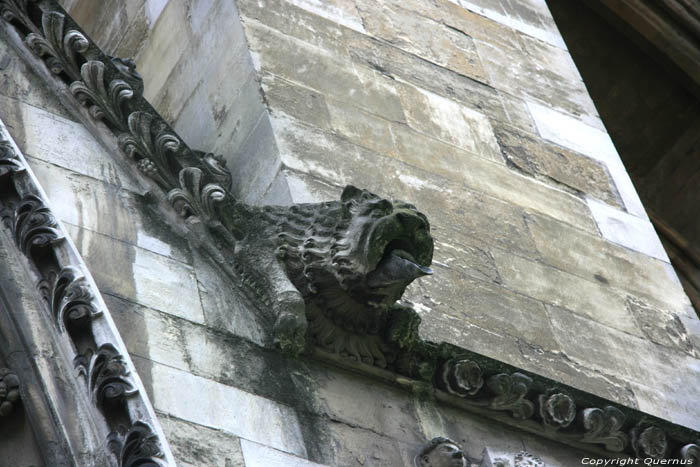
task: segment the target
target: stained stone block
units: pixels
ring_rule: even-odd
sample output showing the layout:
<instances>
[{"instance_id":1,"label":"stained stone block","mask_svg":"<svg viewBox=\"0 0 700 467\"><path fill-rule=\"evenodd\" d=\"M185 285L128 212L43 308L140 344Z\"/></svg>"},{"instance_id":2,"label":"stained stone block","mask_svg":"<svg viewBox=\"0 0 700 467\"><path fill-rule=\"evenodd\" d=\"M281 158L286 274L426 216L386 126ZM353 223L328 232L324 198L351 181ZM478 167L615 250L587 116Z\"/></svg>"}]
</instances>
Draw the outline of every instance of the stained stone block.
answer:
<instances>
[{"instance_id":1,"label":"stained stone block","mask_svg":"<svg viewBox=\"0 0 700 467\"><path fill-rule=\"evenodd\" d=\"M351 466L375 466L380 467L403 466L411 466L413 460L409 453L413 452L418 446L413 444L405 444L400 441L369 430L338 422L334 421L328 424L335 449L335 455L336 465Z\"/></svg>"},{"instance_id":2,"label":"stained stone block","mask_svg":"<svg viewBox=\"0 0 700 467\"><path fill-rule=\"evenodd\" d=\"M500 23L509 28L517 30L562 49L566 50L566 46L560 35L545 1L541 0L510 1L495 3L485 0L448 0L453 3Z\"/></svg>"},{"instance_id":3,"label":"stained stone block","mask_svg":"<svg viewBox=\"0 0 700 467\"><path fill-rule=\"evenodd\" d=\"M361 428L409 443L419 444L423 438L416 416L414 402L410 399L405 397L403 392L392 387L345 372L331 372L333 373L315 375L316 388L314 405L326 416L335 421L351 426Z\"/></svg>"},{"instance_id":4,"label":"stained stone block","mask_svg":"<svg viewBox=\"0 0 700 467\"><path fill-rule=\"evenodd\" d=\"M105 182L138 193L145 191L124 160L112 156L88 131L85 127L81 124L30 105L19 104L18 117L10 131L25 155ZM1 114L2 110L8 107L12 108L15 101L0 96L0 117L5 118Z\"/></svg>"},{"instance_id":5,"label":"stained stone block","mask_svg":"<svg viewBox=\"0 0 700 467\"><path fill-rule=\"evenodd\" d=\"M386 4L380 6L374 2L360 1L359 10L362 15L364 25L370 35L389 42L407 52L418 56L426 60L461 74L483 82L489 82L486 73L483 69L472 38L467 35L449 28L438 22L427 21L417 13L394 5Z\"/></svg>"},{"instance_id":6,"label":"stained stone block","mask_svg":"<svg viewBox=\"0 0 700 467\"><path fill-rule=\"evenodd\" d=\"M627 306L624 293L607 285L586 280L568 273L507 253L494 250L494 255L499 273L505 286L541 301L567 308L584 317L637 336L643 336Z\"/></svg>"},{"instance_id":7,"label":"stained stone block","mask_svg":"<svg viewBox=\"0 0 700 467\"><path fill-rule=\"evenodd\" d=\"M436 137L446 142L495 162L503 162L490 122L486 116L468 107L428 91L422 90L410 85L404 85L399 88L402 104L407 117L408 125L419 132L432 137Z\"/></svg>"},{"instance_id":8,"label":"stained stone block","mask_svg":"<svg viewBox=\"0 0 700 467\"><path fill-rule=\"evenodd\" d=\"M158 16L157 20L136 58L137 69L143 78L145 85L144 96L147 100L151 100L161 92L171 72L185 52L189 44L193 42L193 34L191 26L187 20L187 10L184 2L174 1L168 3ZM174 41L172 31L179 31Z\"/></svg>"},{"instance_id":9,"label":"stained stone block","mask_svg":"<svg viewBox=\"0 0 700 467\"><path fill-rule=\"evenodd\" d=\"M246 23L246 30L251 49L257 56L263 70L310 88L335 99L349 103L391 120L404 121L403 113L392 81L378 73L367 70L358 70L333 56L330 52L285 35L260 23L251 20Z\"/></svg>"},{"instance_id":10,"label":"stained stone block","mask_svg":"<svg viewBox=\"0 0 700 467\"><path fill-rule=\"evenodd\" d=\"M152 401L155 409L195 424L218 430L302 457L306 457L306 450L298 420L292 409L259 396L219 383L159 364L153 364L149 372L153 382L153 392Z\"/></svg>"},{"instance_id":11,"label":"stained stone block","mask_svg":"<svg viewBox=\"0 0 700 467\"><path fill-rule=\"evenodd\" d=\"M103 235L66 224L68 231L91 271L99 288L104 291L158 310L196 322L203 322L203 314L196 282L191 267L187 265L138 247L118 241ZM109 257L109 262L104 261Z\"/></svg>"},{"instance_id":12,"label":"stained stone block","mask_svg":"<svg viewBox=\"0 0 700 467\"><path fill-rule=\"evenodd\" d=\"M322 129L330 129L330 114L323 95L312 90L295 84L284 79L264 72L262 76L262 86L265 96L265 100L268 107L273 114L280 111L285 113L298 120Z\"/></svg>"},{"instance_id":13,"label":"stained stone block","mask_svg":"<svg viewBox=\"0 0 700 467\"><path fill-rule=\"evenodd\" d=\"M647 299L651 299L669 309L678 313L684 313L689 303L680 285L668 273L664 264L645 255L601 239L596 235L587 234L546 217L532 214L528 219L527 223L538 250L545 262L558 268L588 279L605 283L633 294L641 294Z\"/></svg>"},{"instance_id":14,"label":"stained stone block","mask_svg":"<svg viewBox=\"0 0 700 467\"><path fill-rule=\"evenodd\" d=\"M496 136L504 157L512 164L522 171L532 175L537 175L563 184L573 189L602 200L614 206L621 207L617 192L605 166L585 156L565 148L551 144L511 127L499 125L496 130Z\"/></svg>"},{"instance_id":15,"label":"stained stone block","mask_svg":"<svg viewBox=\"0 0 700 467\"><path fill-rule=\"evenodd\" d=\"M588 122L600 124L595 107L568 52L559 48L547 45L522 35L520 39L521 45L516 48L503 48L488 42L475 41L484 67L489 73L491 86L521 97L531 97L544 102L549 106L561 109L578 116Z\"/></svg>"},{"instance_id":16,"label":"stained stone block","mask_svg":"<svg viewBox=\"0 0 700 467\"><path fill-rule=\"evenodd\" d=\"M174 455L180 466L187 467L250 467L244 460L240 439L234 436L229 435L219 430L215 430L199 425L190 423L161 413L159 419Z\"/></svg>"}]
</instances>

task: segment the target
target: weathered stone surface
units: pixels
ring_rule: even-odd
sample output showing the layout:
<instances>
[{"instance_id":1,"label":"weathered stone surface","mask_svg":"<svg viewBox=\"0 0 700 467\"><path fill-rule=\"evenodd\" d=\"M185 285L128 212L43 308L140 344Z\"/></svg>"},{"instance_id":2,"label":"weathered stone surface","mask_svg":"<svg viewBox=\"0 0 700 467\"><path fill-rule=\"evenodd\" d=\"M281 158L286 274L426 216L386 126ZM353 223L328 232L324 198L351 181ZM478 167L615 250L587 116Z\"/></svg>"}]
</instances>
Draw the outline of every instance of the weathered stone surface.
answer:
<instances>
[{"instance_id":1,"label":"weathered stone surface","mask_svg":"<svg viewBox=\"0 0 700 467\"><path fill-rule=\"evenodd\" d=\"M544 102L549 106L562 109L577 116L586 122L599 123L599 117L582 81L573 61L567 51L543 43L521 35L519 46L514 48L506 47L488 42L477 41L476 46L483 63L490 76L490 83L495 87L521 97L530 97Z\"/></svg>"},{"instance_id":2,"label":"weathered stone surface","mask_svg":"<svg viewBox=\"0 0 700 467\"><path fill-rule=\"evenodd\" d=\"M559 33L545 1L541 0L511 1L494 4L486 0L448 0L454 3L500 23L506 26L566 50L564 42Z\"/></svg>"},{"instance_id":3,"label":"weathered stone surface","mask_svg":"<svg viewBox=\"0 0 700 467\"><path fill-rule=\"evenodd\" d=\"M452 152L465 170L449 170L449 164L434 158L435 154L444 157L446 153L430 150L443 147L438 141L420 138L415 141L429 144L430 149L413 147L398 156L409 165L400 164L348 145L334 136L306 127L291 119L275 118L274 123L283 161L290 168L304 172L311 172L343 184L356 180L364 180L365 185L380 192L390 185L397 194L407 191L406 199L416 196L395 182L397 178L406 185L419 190L434 187L445 196L463 196L464 186L449 184L441 177L437 178L421 175L417 177L410 175L412 166L450 178L462 181L470 188L506 202L551 215L580 228L591 231L596 230L583 202L574 196L518 174L504 166L464 152ZM338 153L346 154L342 165L332 162L332 155ZM380 173L368 173L366 169L367 163L381 169ZM303 161L295 154L305 154ZM371 180L372 175L378 177L376 181Z\"/></svg>"},{"instance_id":4,"label":"weathered stone surface","mask_svg":"<svg viewBox=\"0 0 700 467\"><path fill-rule=\"evenodd\" d=\"M239 439L221 431L194 424L162 413L159 418L174 455L179 465L186 467L244 467L248 465L244 459Z\"/></svg>"},{"instance_id":5,"label":"weathered stone surface","mask_svg":"<svg viewBox=\"0 0 700 467\"><path fill-rule=\"evenodd\" d=\"M391 120L402 121L404 118L397 92L391 80L380 73L355 68L324 50L289 36L282 35L277 31L250 19L246 24L247 37L260 65L263 70L313 89L334 98L354 105Z\"/></svg>"},{"instance_id":6,"label":"weathered stone surface","mask_svg":"<svg viewBox=\"0 0 700 467\"><path fill-rule=\"evenodd\" d=\"M638 401L640 409L657 416L670 418L693 429L700 428L700 422L689 415L693 412L693 406L700 396L697 386L682 383L689 378L698 378L700 374L700 360L679 352L655 344L643 338L639 338L599 324L563 310L550 308L550 318L563 352L571 359L594 371L598 371L610 375L616 375L630 382L631 387ZM628 358L631 354L638 358Z\"/></svg>"},{"instance_id":7,"label":"weathered stone surface","mask_svg":"<svg viewBox=\"0 0 700 467\"><path fill-rule=\"evenodd\" d=\"M651 222L645 218L641 218L613 208L608 205L588 198L588 204L598 227L603 237L610 241L668 263L671 262Z\"/></svg>"},{"instance_id":8,"label":"weathered stone surface","mask_svg":"<svg viewBox=\"0 0 700 467\"><path fill-rule=\"evenodd\" d=\"M97 233L67 224L67 229L78 249L85 259L100 289L104 291L158 310L196 322L203 322L203 314L196 283L193 272L190 266L152 252Z\"/></svg>"},{"instance_id":9,"label":"weathered stone surface","mask_svg":"<svg viewBox=\"0 0 700 467\"><path fill-rule=\"evenodd\" d=\"M240 442L246 467L323 467L322 465L314 462L276 450L260 444L243 439Z\"/></svg>"},{"instance_id":10,"label":"weathered stone surface","mask_svg":"<svg viewBox=\"0 0 700 467\"><path fill-rule=\"evenodd\" d=\"M330 116L324 95L307 88L303 87L271 74L263 73L262 78L262 88L265 94L265 102L272 113L281 111L299 120L322 129L330 129Z\"/></svg>"},{"instance_id":11,"label":"weathered stone surface","mask_svg":"<svg viewBox=\"0 0 700 467\"><path fill-rule=\"evenodd\" d=\"M405 465L411 465L412 461L410 454L415 448L413 444L404 444L400 441L365 429L339 422L330 422L329 427L334 444L337 465L350 466L367 466L387 467Z\"/></svg>"},{"instance_id":12,"label":"weathered stone surface","mask_svg":"<svg viewBox=\"0 0 700 467\"><path fill-rule=\"evenodd\" d=\"M487 81L486 74L483 69L472 38L467 35L436 22L428 21L414 12L392 5L388 2L382 5L372 2L360 1L359 6L365 28L370 35L389 42L405 51L441 66L483 82Z\"/></svg>"},{"instance_id":13,"label":"weathered stone surface","mask_svg":"<svg viewBox=\"0 0 700 467\"><path fill-rule=\"evenodd\" d=\"M494 330L508 339L514 339L549 350L557 351L558 345L552 333L544 304L512 292L501 286L472 279L460 269L453 267L438 267L433 277L424 278L412 288L408 298L432 310L430 320L436 322L430 323L444 331L451 326L457 326L462 330L468 330L472 325L482 329ZM468 339L457 341L449 340L456 345L479 352ZM453 284L460 284L455 288Z\"/></svg>"},{"instance_id":14,"label":"weathered stone surface","mask_svg":"<svg viewBox=\"0 0 700 467\"><path fill-rule=\"evenodd\" d=\"M573 275L542 264L499 251L493 251L499 273L505 286L539 300L569 309L590 319L634 335L642 335L631 314L627 308L625 298L623 294L603 284L585 280Z\"/></svg>"},{"instance_id":15,"label":"weathered stone surface","mask_svg":"<svg viewBox=\"0 0 700 467\"><path fill-rule=\"evenodd\" d=\"M537 127L539 134L546 139L595 159L605 164L613 180L626 209L631 213L642 218L647 218L646 213L637 193L608 134L604 131L589 125L567 114L533 102L528 102L528 107Z\"/></svg>"},{"instance_id":16,"label":"weathered stone surface","mask_svg":"<svg viewBox=\"0 0 700 467\"><path fill-rule=\"evenodd\" d=\"M256 395L219 383L159 364L153 363L150 369L153 391L153 404L157 410L196 424L219 430L306 458L306 450L297 418L292 409Z\"/></svg>"},{"instance_id":17,"label":"weathered stone surface","mask_svg":"<svg viewBox=\"0 0 700 467\"><path fill-rule=\"evenodd\" d=\"M51 202L54 214L62 221L77 227L92 231L185 263L191 263L187 242L178 236L149 210L142 197L119 187L50 164L28 156L28 161ZM105 210L103 206L110 206L110 210Z\"/></svg>"},{"instance_id":18,"label":"weathered stone surface","mask_svg":"<svg viewBox=\"0 0 700 467\"><path fill-rule=\"evenodd\" d=\"M433 93L407 84L399 88L402 104L407 117L407 122L410 127L423 134L434 137L495 162L503 162L491 125L486 116L468 107Z\"/></svg>"},{"instance_id":19,"label":"weathered stone surface","mask_svg":"<svg viewBox=\"0 0 700 467\"><path fill-rule=\"evenodd\" d=\"M30 105L20 104L13 126L12 131L18 145L25 155L68 169L137 193L144 191L139 182L125 161L112 157L102 145L95 140L85 127L81 124ZM0 96L0 109L12 108L15 101Z\"/></svg>"},{"instance_id":20,"label":"weathered stone surface","mask_svg":"<svg viewBox=\"0 0 700 467\"><path fill-rule=\"evenodd\" d=\"M325 416L353 427L360 427L408 443L419 443L423 438L420 428L415 422L415 410L414 401L401 395L401 390L377 382L358 377L350 373L340 372L314 375L317 386L315 393L315 404Z\"/></svg>"},{"instance_id":21,"label":"weathered stone surface","mask_svg":"<svg viewBox=\"0 0 700 467\"><path fill-rule=\"evenodd\" d=\"M615 206L621 207L615 187L607 172L605 166L587 157L565 148L548 143L511 127L503 126L498 126L495 133L503 155L509 162L521 171L560 183L580 192L593 196Z\"/></svg>"},{"instance_id":22,"label":"weathered stone surface","mask_svg":"<svg viewBox=\"0 0 700 467\"><path fill-rule=\"evenodd\" d=\"M595 279L603 284L607 284L633 294L641 294L660 303L678 313L684 313L689 303L679 284L668 273L663 263L644 255L604 240L595 235L585 233L543 216L532 215L526 220L538 251L546 262L560 269L590 280Z\"/></svg>"}]
</instances>

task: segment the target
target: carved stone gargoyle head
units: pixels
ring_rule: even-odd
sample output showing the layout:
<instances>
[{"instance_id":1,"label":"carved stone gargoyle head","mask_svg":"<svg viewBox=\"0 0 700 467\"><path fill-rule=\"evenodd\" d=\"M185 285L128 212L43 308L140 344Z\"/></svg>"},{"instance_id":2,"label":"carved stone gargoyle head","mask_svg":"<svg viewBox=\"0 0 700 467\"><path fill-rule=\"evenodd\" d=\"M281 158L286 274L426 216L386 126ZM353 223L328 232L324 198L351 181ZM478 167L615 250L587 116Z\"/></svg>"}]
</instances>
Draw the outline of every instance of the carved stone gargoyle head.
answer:
<instances>
[{"instance_id":1,"label":"carved stone gargoyle head","mask_svg":"<svg viewBox=\"0 0 700 467\"><path fill-rule=\"evenodd\" d=\"M344 189L340 200L314 204L298 204L290 207L276 206L254 207L235 202L222 205L220 210L224 225L237 236L234 262L244 281L255 288L275 317L275 338L283 349L296 353L303 349L307 327L316 345L363 362L386 367L392 350L386 338L395 316L400 313L397 303L408 285L416 278L433 273L428 267L432 261L433 243L426 217L410 204L384 199L368 191L349 186Z\"/></svg>"},{"instance_id":2,"label":"carved stone gargoyle head","mask_svg":"<svg viewBox=\"0 0 700 467\"><path fill-rule=\"evenodd\" d=\"M447 438L441 437L436 437L427 443L420 452L414 459L414 463L415 467L467 467L467 458L459 445L455 442Z\"/></svg>"}]
</instances>

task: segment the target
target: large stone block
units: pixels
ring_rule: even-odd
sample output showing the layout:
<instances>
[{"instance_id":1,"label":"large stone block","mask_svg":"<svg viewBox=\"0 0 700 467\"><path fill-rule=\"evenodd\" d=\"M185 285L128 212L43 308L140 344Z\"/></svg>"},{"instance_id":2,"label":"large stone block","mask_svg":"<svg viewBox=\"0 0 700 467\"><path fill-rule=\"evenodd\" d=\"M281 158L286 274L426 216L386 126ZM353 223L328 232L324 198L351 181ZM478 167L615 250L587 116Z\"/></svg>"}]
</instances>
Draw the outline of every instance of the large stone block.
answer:
<instances>
[{"instance_id":1,"label":"large stone block","mask_svg":"<svg viewBox=\"0 0 700 467\"><path fill-rule=\"evenodd\" d=\"M557 269L504 252L493 251L499 273L505 286L533 298L571 310L589 319L633 335L643 336L627 306L624 293L600 282L589 281Z\"/></svg>"},{"instance_id":2,"label":"large stone block","mask_svg":"<svg viewBox=\"0 0 700 467\"><path fill-rule=\"evenodd\" d=\"M0 117L4 119L2 109L15 107L17 111L10 131L24 155L76 172L137 193L143 193L145 190L133 172L134 168L128 166L126 161L122 160L120 155L114 156L88 132L82 124L29 105L20 102L18 107L14 106L18 101L0 96Z\"/></svg>"},{"instance_id":3,"label":"large stone block","mask_svg":"<svg viewBox=\"0 0 700 467\"><path fill-rule=\"evenodd\" d=\"M264 445L243 439L240 441L246 467L323 467L322 465L311 461L276 450Z\"/></svg>"},{"instance_id":4,"label":"large stone block","mask_svg":"<svg viewBox=\"0 0 700 467\"><path fill-rule=\"evenodd\" d=\"M66 224L67 229L77 248L85 260L100 290L166 313L196 322L203 322L203 313L199 297L199 292L192 268L188 265L149 251L85 229Z\"/></svg>"},{"instance_id":5,"label":"large stone block","mask_svg":"<svg viewBox=\"0 0 700 467\"><path fill-rule=\"evenodd\" d=\"M281 33L253 20L247 20L246 30L251 49L255 54L262 70L310 88L335 99L349 103L391 120L404 121L404 115L392 80L375 71L357 69L345 61L340 60L330 52Z\"/></svg>"},{"instance_id":6,"label":"large stone block","mask_svg":"<svg viewBox=\"0 0 700 467\"><path fill-rule=\"evenodd\" d=\"M306 452L299 422L293 409L245 391L159 364L153 363L150 369L153 391L152 401L155 409L189 422L224 432L306 458Z\"/></svg>"},{"instance_id":7,"label":"large stone block","mask_svg":"<svg viewBox=\"0 0 700 467\"><path fill-rule=\"evenodd\" d=\"M274 75L262 73L262 88L264 92L266 105L273 114L279 110L299 120L322 129L330 129L330 116L324 95L305 87L300 86Z\"/></svg>"},{"instance_id":8,"label":"large stone block","mask_svg":"<svg viewBox=\"0 0 700 467\"><path fill-rule=\"evenodd\" d=\"M244 458L240 439L220 431L184 421L161 413L159 418L168 442L179 465L185 467L249 467Z\"/></svg>"},{"instance_id":9,"label":"large stone block","mask_svg":"<svg viewBox=\"0 0 700 467\"><path fill-rule=\"evenodd\" d=\"M449 28L438 22L428 21L417 12L402 8L387 2L381 5L376 2L366 1L359 1L359 7L365 28L369 34L379 39L389 42L407 52L418 56L435 64L483 82L488 82L487 75L483 68L472 38L461 32Z\"/></svg>"},{"instance_id":10,"label":"large stone block","mask_svg":"<svg viewBox=\"0 0 700 467\"><path fill-rule=\"evenodd\" d=\"M604 240L597 235L588 234L546 217L533 215L526 220L538 250L545 262L563 270L587 279L609 284L633 295L641 295L647 300L651 300L672 311L685 314L689 306L689 302L679 283L670 275L666 265L660 261Z\"/></svg>"},{"instance_id":11,"label":"large stone block","mask_svg":"<svg viewBox=\"0 0 700 467\"><path fill-rule=\"evenodd\" d=\"M605 166L589 158L574 151L548 143L536 137L504 125L499 125L496 130L496 137L504 157L513 165L522 171L547 181L548 179L568 186L575 190L602 200L614 206L622 207L618 194Z\"/></svg>"}]
</instances>

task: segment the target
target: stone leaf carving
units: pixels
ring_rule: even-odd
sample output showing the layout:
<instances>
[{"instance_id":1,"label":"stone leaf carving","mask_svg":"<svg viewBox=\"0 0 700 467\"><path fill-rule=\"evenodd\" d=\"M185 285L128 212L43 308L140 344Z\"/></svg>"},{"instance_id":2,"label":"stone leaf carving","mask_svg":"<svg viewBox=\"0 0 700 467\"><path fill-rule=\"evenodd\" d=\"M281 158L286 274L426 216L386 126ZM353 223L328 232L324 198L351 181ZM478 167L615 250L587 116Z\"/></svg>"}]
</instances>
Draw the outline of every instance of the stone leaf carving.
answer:
<instances>
[{"instance_id":1,"label":"stone leaf carving","mask_svg":"<svg viewBox=\"0 0 700 467\"><path fill-rule=\"evenodd\" d=\"M123 358L113 345L109 344L104 344L91 356L88 370L87 370L89 390L97 407L103 409L106 405L120 402L126 397L136 394L137 390L131 382L129 376L129 372L126 364Z\"/></svg>"},{"instance_id":2,"label":"stone leaf carving","mask_svg":"<svg viewBox=\"0 0 700 467\"><path fill-rule=\"evenodd\" d=\"M7 368L0 368L0 417L8 416L13 410L20 400L19 383L20 384L19 378Z\"/></svg>"},{"instance_id":3,"label":"stone leaf carving","mask_svg":"<svg viewBox=\"0 0 700 467\"><path fill-rule=\"evenodd\" d=\"M16 242L21 251L26 255L35 258L43 252L51 245L63 239L57 228L57 223L53 215L44 203L42 199L35 195L28 195L23 198L14 214L13 230Z\"/></svg>"},{"instance_id":4,"label":"stone leaf carving","mask_svg":"<svg viewBox=\"0 0 700 467\"><path fill-rule=\"evenodd\" d=\"M630 433L631 444L636 456L642 458L663 459L668 449L668 442L666 434L661 428L647 423L640 423L632 429Z\"/></svg>"},{"instance_id":5,"label":"stone leaf carving","mask_svg":"<svg viewBox=\"0 0 700 467\"><path fill-rule=\"evenodd\" d=\"M71 93L84 105L88 106L91 116L98 120L107 120L116 130L127 131L127 122L124 113L124 103L133 97L134 91L126 81L119 79L113 79L106 86L104 63L92 59L81 66L81 73L82 80L73 82L70 86Z\"/></svg>"},{"instance_id":6,"label":"stone leaf carving","mask_svg":"<svg viewBox=\"0 0 700 467\"><path fill-rule=\"evenodd\" d=\"M680 449L680 456L682 459L692 462L688 465L700 465L700 447L696 444L687 444Z\"/></svg>"},{"instance_id":7,"label":"stone leaf carving","mask_svg":"<svg viewBox=\"0 0 700 467\"><path fill-rule=\"evenodd\" d=\"M626 434L620 431L625 421L625 415L618 409L611 406L607 406L603 409L597 408L587 408L582 411L582 419L585 432L580 441L587 443L604 445L607 450L615 452L622 452L626 447L628 443L628 438Z\"/></svg>"},{"instance_id":8,"label":"stone leaf carving","mask_svg":"<svg viewBox=\"0 0 700 467\"><path fill-rule=\"evenodd\" d=\"M534 413L534 404L525 398L532 384L532 379L526 375L516 372L510 375L506 374L497 374L488 379L487 384L490 389L496 394L496 397L490 401L489 407L496 410L504 410L511 411L514 418L519 419L526 419L531 417Z\"/></svg>"},{"instance_id":9,"label":"stone leaf carving","mask_svg":"<svg viewBox=\"0 0 700 467\"><path fill-rule=\"evenodd\" d=\"M144 86L142 77L136 70L136 64L132 59L109 56L110 61L129 84L135 93L140 96L143 92Z\"/></svg>"},{"instance_id":10,"label":"stone leaf carving","mask_svg":"<svg viewBox=\"0 0 700 467\"><path fill-rule=\"evenodd\" d=\"M554 389L550 389L546 393L539 395L538 399L539 405L539 413L546 427L557 429L568 427L574 420L576 416L576 405L573 398L565 392Z\"/></svg>"},{"instance_id":11,"label":"stone leaf carving","mask_svg":"<svg viewBox=\"0 0 700 467\"><path fill-rule=\"evenodd\" d=\"M392 329L392 321L406 311L405 307L397 307L396 303L410 282L418 277L432 272L428 267L432 259L433 243L426 218L409 204L385 200L367 191L350 186L345 188L340 201L282 207L270 206L259 208L239 203L229 197L216 207L224 226L238 237L233 261L244 282L254 288L273 315L275 340L284 350L294 353L303 350L308 318L311 323L310 331L316 344L333 352L385 368L390 360L391 344L385 335ZM407 343L412 340L403 335L402 341Z\"/></svg>"},{"instance_id":12,"label":"stone leaf carving","mask_svg":"<svg viewBox=\"0 0 700 467\"><path fill-rule=\"evenodd\" d=\"M0 141L0 187L4 186L7 181L12 174L22 172L25 170L23 166L16 156L12 147L8 141Z\"/></svg>"},{"instance_id":13,"label":"stone leaf carving","mask_svg":"<svg viewBox=\"0 0 700 467\"><path fill-rule=\"evenodd\" d=\"M34 0L0 0L0 13L6 21L10 22L15 20L25 24L29 22L27 18L28 16L28 4L37 2Z\"/></svg>"},{"instance_id":14,"label":"stone leaf carving","mask_svg":"<svg viewBox=\"0 0 700 467\"><path fill-rule=\"evenodd\" d=\"M451 394L461 397L473 396L480 390L484 383L481 369L478 364L470 360L458 359L450 359L444 363L439 372L439 386Z\"/></svg>"},{"instance_id":15,"label":"stone leaf carving","mask_svg":"<svg viewBox=\"0 0 700 467\"><path fill-rule=\"evenodd\" d=\"M100 314L92 305L93 298L88 285L78 270L72 267L66 267L58 274L52 288L51 299L51 308L58 327L63 333L67 329L85 328L92 319Z\"/></svg>"},{"instance_id":16,"label":"stone leaf carving","mask_svg":"<svg viewBox=\"0 0 700 467\"><path fill-rule=\"evenodd\" d=\"M120 432L116 431L109 434L108 439L108 444L110 449L117 459L119 467L162 467L166 465L163 461L163 455L160 444L157 437L149 426L145 423L138 421L128 430L124 429Z\"/></svg>"},{"instance_id":17,"label":"stone leaf carving","mask_svg":"<svg viewBox=\"0 0 700 467\"><path fill-rule=\"evenodd\" d=\"M128 126L130 133L124 133L119 136L119 144L122 150L131 158L135 160L139 170L154 180L167 192L177 187L177 180L174 174L179 174L179 169L175 164L172 156L182 147L181 142L177 136L167 131L167 126L161 121L146 111L138 111L130 114L128 118Z\"/></svg>"},{"instance_id":18,"label":"stone leaf carving","mask_svg":"<svg viewBox=\"0 0 700 467\"><path fill-rule=\"evenodd\" d=\"M65 16L57 12L45 12L42 17L42 23L43 35L33 32L27 35L25 40L29 48L38 56L44 57L49 70L56 75L65 73L72 82L81 79L78 54L86 52L89 46L87 38L77 30L65 28Z\"/></svg>"}]
</instances>

